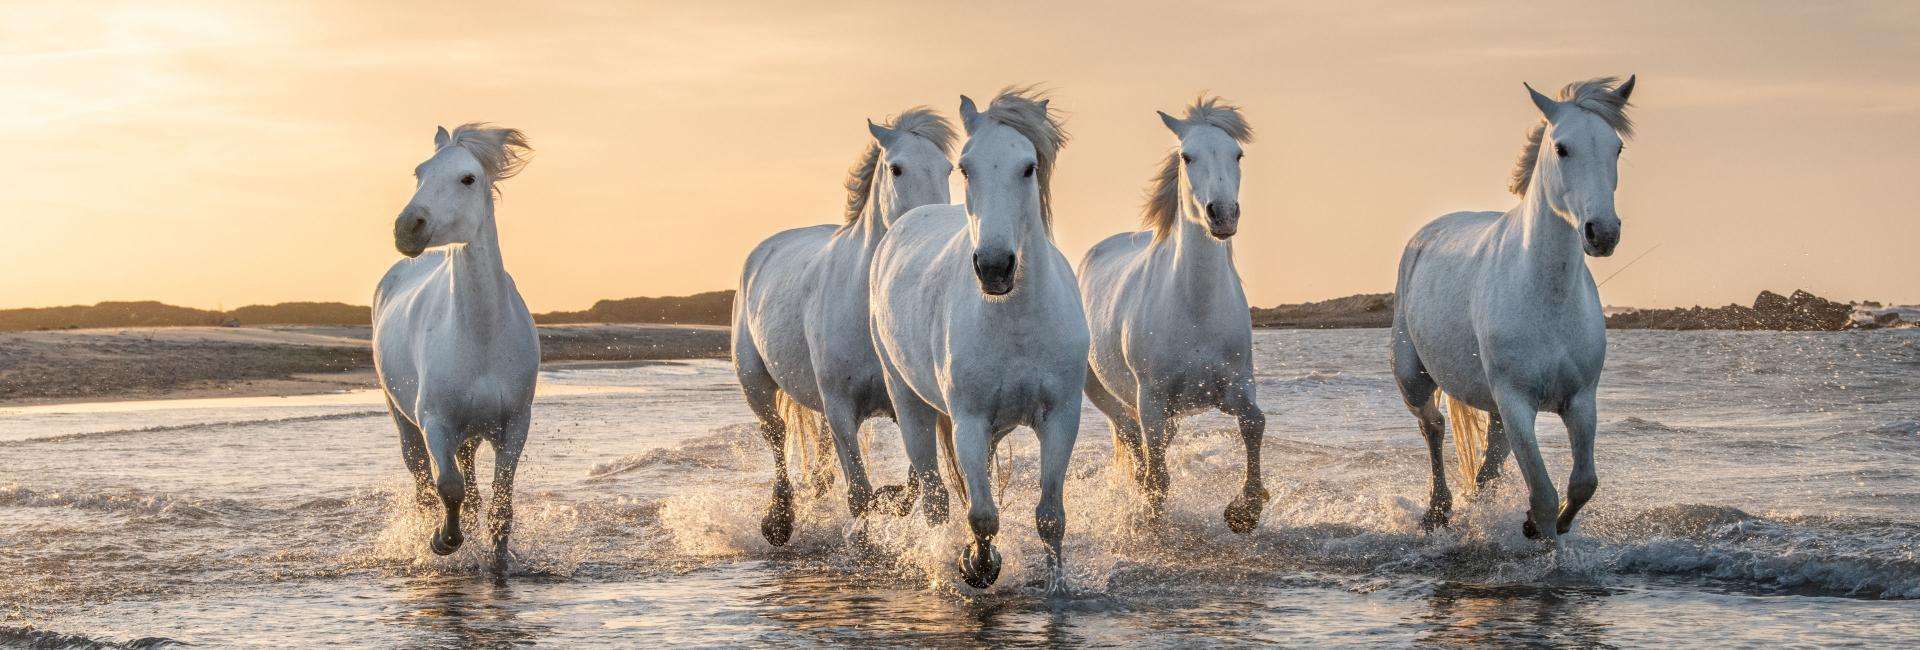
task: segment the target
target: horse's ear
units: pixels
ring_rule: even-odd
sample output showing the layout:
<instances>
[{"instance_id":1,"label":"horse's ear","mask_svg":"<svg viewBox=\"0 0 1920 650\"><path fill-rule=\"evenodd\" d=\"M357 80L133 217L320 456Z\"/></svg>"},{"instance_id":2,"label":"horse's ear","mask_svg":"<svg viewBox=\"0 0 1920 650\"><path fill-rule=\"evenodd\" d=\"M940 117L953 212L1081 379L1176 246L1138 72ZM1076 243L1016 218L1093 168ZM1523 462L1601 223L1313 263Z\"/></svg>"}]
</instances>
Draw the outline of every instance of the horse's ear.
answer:
<instances>
[{"instance_id":1,"label":"horse's ear","mask_svg":"<svg viewBox=\"0 0 1920 650\"><path fill-rule=\"evenodd\" d=\"M1541 113L1547 120L1552 121L1559 107L1559 103L1553 99L1549 98L1535 90L1530 85L1523 82L1533 102Z\"/></svg>"},{"instance_id":2,"label":"horse's ear","mask_svg":"<svg viewBox=\"0 0 1920 650\"><path fill-rule=\"evenodd\" d=\"M446 146L450 140L450 134L443 126L437 127L437 131L434 140L436 150Z\"/></svg>"},{"instance_id":3,"label":"horse's ear","mask_svg":"<svg viewBox=\"0 0 1920 650\"><path fill-rule=\"evenodd\" d=\"M1635 75L1630 75L1627 80L1614 89L1613 93L1624 102L1628 101L1633 90L1636 79Z\"/></svg>"},{"instance_id":4,"label":"horse's ear","mask_svg":"<svg viewBox=\"0 0 1920 650\"><path fill-rule=\"evenodd\" d=\"M964 129L970 134L974 131L974 124L980 113L972 99L968 96L962 95L960 99L961 101L959 112Z\"/></svg>"},{"instance_id":5,"label":"horse's ear","mask_svg":"<svg viewBox=\"0 0 1920 650\"><path fill-rule=\"evenodd\" d=\"M1183 137L1187 126L1185 122L1162 111L1156 111L1164 125L1178 137Z\"/></svg>"},{"instance_id":6,"label":"horse's ear","mask_svg":"<svg viewBox=\"0 0 1920 650\"><path fill-rule=\"evenodd\" d=\"M873 138L883 147L890 147L897 134L896 130L875 124L869 119L867 122L868 129Z\"/></svg>"}]
</instances>

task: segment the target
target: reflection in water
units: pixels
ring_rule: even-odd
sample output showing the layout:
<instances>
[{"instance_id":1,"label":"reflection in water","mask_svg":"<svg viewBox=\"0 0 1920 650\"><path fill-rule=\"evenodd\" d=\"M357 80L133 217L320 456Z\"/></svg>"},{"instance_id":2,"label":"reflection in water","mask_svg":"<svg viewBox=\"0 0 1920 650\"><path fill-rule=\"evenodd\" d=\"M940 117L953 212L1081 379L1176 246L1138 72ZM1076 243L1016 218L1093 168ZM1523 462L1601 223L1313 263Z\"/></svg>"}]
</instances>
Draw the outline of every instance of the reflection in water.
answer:
<instances>
[{"instance_id":1,"label":"reflection in water","mask_svg":"<svg viewBox=\"0 0 1920 650\"><path fill-rule=\"evenodd\" d=\"M1611 592L1598 586L1513 584L1493 586L1445 582L1438 585L1427 599L1429 609L1421 618L1432 627L1425 640L1451 645L1506 644L1542 644L1610 647L1606 640L1607 626L1595 619Z\"/></svg>"},{"instance_id":2,"label":"reflection in water","mask_svg":"<svg viewBox=\"0 0 1920 650\"><path fill-rule=\"evenodd\" d=\"M398 596L405 599L390 621L394 626L415 631L418 635L410 645L445 647L492 647L530 644L551 632L551 625L520 620L520 614L525 605L515 602L514 584L506 580L466 577L421 578L406 585Z\"/></svg>"}]
</instances>

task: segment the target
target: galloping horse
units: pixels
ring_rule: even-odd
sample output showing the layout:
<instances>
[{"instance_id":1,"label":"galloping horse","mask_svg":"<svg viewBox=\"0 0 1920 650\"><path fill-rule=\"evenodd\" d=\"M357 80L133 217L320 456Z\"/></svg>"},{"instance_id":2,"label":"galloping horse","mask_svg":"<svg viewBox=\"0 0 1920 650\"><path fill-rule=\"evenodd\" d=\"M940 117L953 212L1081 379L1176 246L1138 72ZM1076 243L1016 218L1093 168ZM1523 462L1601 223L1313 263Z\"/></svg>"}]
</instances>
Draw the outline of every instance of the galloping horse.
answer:
<instances>
[{"instance_id":1,"label":"galloping horse","mask_svg":"<svg viewBox=\"0 0 1920 650\"><path fill-rule=\"evenodd\" d=\"M876 502L859 447L858 429L868 417L893 414L868 326L869 270L876 247L894 220L911 208L949 201L950 152L954 138L950 123L931 110L920 106L902 113L886 125L867 124L874 139L848 174L845 223L786 230L765 240L748 256L733 314L733 357L740 384L776 459L773 499L762 522L762 534L772 545L785 545L793 529L792 489L787 475L788 445L812 461L813 482L822 489L832 481L831 469L819 458L828 446L836 451L847 482L849 507L856 517L865 514ZM912 505L899 486L886 486L877 496L900 515ZM824 413L833 440L820 436L816 413Z\"/></svg>"},{"instance_id":2,"label":"galloping horse","mask_svg":"<svg viewBox=\"0 0 1920 650\"><path fill-rule=\"evenodd\" d=\"M1046 101L1029 89L1003 89L983 113L965 96L959 111L968 136L959 161L966 184L964 204L923 206L901 217L878 249L872 271L873 335L912 468L912 476L930 518L944 518L944 493L935 465L937 439L968 506L968 519L974 540L959 562L963 580L979 589L996 581L1002 560L991 544L1000 526L989 482L989 460L997 443L1017 425L1035 428L1040 442L1041 482L1035 523L1046 546L1051 586L1060 587L1064 481L1079 423L1088 342L1086 324L1071 267L1053 243L1050 182L1056 156L1066 137Z\"/></svg>"},{"instance_id":3,"label":"galloping horse","mask_svg":"<svg viewBox=\"0 0 1920 650\"><path fill-rule=\"evenodd\" d=\"M1117 234L1092 247L1081 264L1079 277L1092 337L1085 394L1109 418L1114 433L1116 466L1134 478L1158 514L1168 491L1166 453L1177 417L1215 408L1237 417L1246 454L1246 485L1223 511L1228 527L1239 533L1251 532L1268 497L1260 476L1260 450L1266 420L1255 399L1250 311L1234 263L1230 238L1238 231L1241 146L1253 137L1238 108L1211 98L1195 102L1182 119L1158 113L1165 125L1179 138L1179 146L1166 157L1150 187L1143 221L1149 230Z\"/></svg>"},{"instance_id":4,"label":"galloping horse","mask_svg":"<svg viewBox=\"0 0 1920 650\"><path fill-rule=\"evenodd\" d=\"M1526 87L1543 120L1532 129L1509 186L1523 201L1509 212L1464 212L1445 215L1422 228L1407 245L1399 266L1391 352L1393 371L1407 406L1418 419L1429 448L1433 479L1427 528L1446 524L1452 508L1441 453L1447 418L1437 400L1448 400L1462 478L1474 476L1470 488L1494 479L1511 448L1530 491L1530 514L1523 527L1527 537L1556 542L1598 487L1593 455L1596 424L1595 394L1606 352L1605 322L1596 286L1581 254L1610 256L1620 239L1621 221L1615 209L1619 154L1633 127L1624 112L1635 83L1632 77L1617 85L1610 76L1567 85L1554 100ZM1560 414L1568 432L1573 458L1567 502L1562 510L1535 437L1535 417L1541 410Z\"/></svg>"},{"instance_id":5,"label":"galloping horse","mask_svg":"<svg viewBox=\"0 0 1920 650\"><path fill-rule=\"evenodd\" d=\"M477 443L489 440L496 458L489 522L496 571L505 571L512 516L512 484L528 430L540 352L533 321L501 259L494 216L495 184L516 174L526 162L527 143L520 131L469 124L435 133L435 153L415 169L417 190L394 224L395 247L408 258L396 262L379 283L373 302L373 347L376 372L400 434L403 460L414 477L421 506L431 508L435 495L444 507L444 525L432 536L431 551L448 556L461 546L460 511L464 501L479 499L472 463Z\"/></svg>"}]
</instances>

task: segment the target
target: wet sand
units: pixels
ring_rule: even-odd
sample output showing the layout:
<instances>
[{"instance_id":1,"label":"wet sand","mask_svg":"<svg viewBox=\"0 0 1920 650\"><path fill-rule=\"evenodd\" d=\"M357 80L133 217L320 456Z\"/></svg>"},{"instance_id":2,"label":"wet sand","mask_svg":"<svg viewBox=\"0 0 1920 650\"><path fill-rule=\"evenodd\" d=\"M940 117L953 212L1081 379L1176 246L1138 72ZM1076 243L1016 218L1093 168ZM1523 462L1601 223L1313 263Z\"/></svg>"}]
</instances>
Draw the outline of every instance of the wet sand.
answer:
<instances>
[{"instance_id":1,"label":"wet sand","mask_svg":"<svg viewBox=\"0 0 1920 650\"><path fill-rule=\"evenodd\" d=\"M369 350L370 328L362 326L273 326L265 327L179 327L86 329L0 333L0 407L83 401L171 399L313 394L374 387L374 378ZM727 352L727 327L697 325L601 324L541 325L542 354L545 366L627 365L675 359L724 358Z\"/></svg>"}]
</instances>

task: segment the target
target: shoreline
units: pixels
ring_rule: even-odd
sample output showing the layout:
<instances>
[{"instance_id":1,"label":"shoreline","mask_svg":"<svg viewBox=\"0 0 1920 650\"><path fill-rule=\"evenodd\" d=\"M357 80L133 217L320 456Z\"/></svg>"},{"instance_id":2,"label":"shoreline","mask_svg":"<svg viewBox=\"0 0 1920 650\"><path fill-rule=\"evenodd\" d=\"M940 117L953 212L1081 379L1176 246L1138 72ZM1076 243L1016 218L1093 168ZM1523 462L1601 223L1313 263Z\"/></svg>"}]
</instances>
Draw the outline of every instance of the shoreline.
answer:
<instances>
[{"instance_id":1,"label":"shoreline","mask_svg":"<svg viewBox=\"0 0 1920 650\"><path fill-rule=\"evenodd\" d=\"M310 395L376 388L369 344L369 326L275 326L267 327L173 327L85 329L0 333L0 408L98 402ZM544 369L622 367L681 360L726 358L727 327L701 325L605 324L539 325Z\"/></svg>"}]
</instances>

